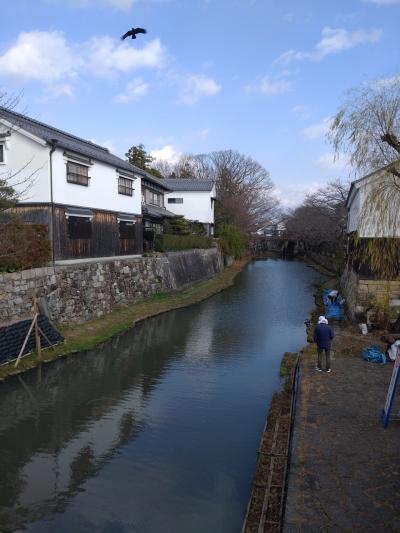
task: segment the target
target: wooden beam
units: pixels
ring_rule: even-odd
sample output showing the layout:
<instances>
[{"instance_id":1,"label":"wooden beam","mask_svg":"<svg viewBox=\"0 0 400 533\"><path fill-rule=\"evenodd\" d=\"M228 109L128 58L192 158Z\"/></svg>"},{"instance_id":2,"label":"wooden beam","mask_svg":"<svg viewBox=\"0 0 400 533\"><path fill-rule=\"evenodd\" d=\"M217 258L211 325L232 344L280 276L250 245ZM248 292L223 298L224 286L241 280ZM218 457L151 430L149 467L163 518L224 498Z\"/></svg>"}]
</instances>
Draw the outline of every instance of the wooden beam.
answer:
<instances>
[{"instance_id":1,"label":"wooden beam","mask_svg":"<svg viewBox=\"0 0 400 533\"><path fill-rule=\"evenodd\" d=\"M20 351L15 364L14 367L17 367L18 364L25 348L31 333L35 324L37 320L38 316L36 313L29 328L28 332L26 336L23 344Z\"/></svg>"}]
</instances>

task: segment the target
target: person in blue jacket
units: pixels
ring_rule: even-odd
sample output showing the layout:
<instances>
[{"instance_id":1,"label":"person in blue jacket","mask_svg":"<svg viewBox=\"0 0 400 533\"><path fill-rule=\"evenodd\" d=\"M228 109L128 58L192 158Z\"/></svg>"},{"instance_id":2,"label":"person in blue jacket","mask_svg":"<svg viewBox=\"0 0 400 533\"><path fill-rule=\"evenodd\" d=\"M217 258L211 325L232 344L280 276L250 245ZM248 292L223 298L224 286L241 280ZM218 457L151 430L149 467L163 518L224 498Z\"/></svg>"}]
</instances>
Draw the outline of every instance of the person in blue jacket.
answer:
<instances>
[{"instance_id":1,"label":"person in blue jacket","mask_svg":"<svg viewBox=\"0 0 400 533\"><path fill-rule=\"evenodd\" d=\"M331 341L334 337L333 331L328 324L328 320L324 316L320 316L318 320L318 324L315 328L313 338L317 345L318 359L316 367L316 371L322 371L322 357L323 351L325 351L326 367L325 365L326 372L331 372L330 349L331 351Z\"/></svg>"}]
</instances>

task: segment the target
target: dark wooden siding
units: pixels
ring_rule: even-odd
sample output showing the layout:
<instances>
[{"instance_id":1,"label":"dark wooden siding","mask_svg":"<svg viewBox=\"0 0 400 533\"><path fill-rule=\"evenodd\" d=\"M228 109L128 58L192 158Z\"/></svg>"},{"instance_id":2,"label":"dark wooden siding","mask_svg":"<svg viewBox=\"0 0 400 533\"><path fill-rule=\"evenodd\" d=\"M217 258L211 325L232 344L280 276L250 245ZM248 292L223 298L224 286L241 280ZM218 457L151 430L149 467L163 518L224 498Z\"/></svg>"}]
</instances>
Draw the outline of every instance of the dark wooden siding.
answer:
<instances>
[{"instance_id":1,"label":"dark wooden siding","mask_svg":"<svg viewBox=\"0 0 400 533\"><path fill-rule=\"evenodd\" d=\"M55 260L82 258L106 257L118 255L141 254L143 250L143 232L141 219L138 219L135 225L135 239L119 239L118 213L92 210L94 214L92 221L92 234L90 239L70 239L68 233L68 220L65 215L65 206L54 206L54 250ZM17 212L25 222L46 223L51 228L51 208L47 206L18 206Z\"/></svg>"},{"instance_id":2,"label":"dark wooden siding","mask_svg":"<svg viewBox=\"0 0 400 533\"><path fill-rule=\"evenodd\" d=\"M38 205L36 206L19 206L13 210L21 219L24 222L30 223L45 224L49 225L50 219L50 207L47 205Z\"/></svg>"}]
</instances>

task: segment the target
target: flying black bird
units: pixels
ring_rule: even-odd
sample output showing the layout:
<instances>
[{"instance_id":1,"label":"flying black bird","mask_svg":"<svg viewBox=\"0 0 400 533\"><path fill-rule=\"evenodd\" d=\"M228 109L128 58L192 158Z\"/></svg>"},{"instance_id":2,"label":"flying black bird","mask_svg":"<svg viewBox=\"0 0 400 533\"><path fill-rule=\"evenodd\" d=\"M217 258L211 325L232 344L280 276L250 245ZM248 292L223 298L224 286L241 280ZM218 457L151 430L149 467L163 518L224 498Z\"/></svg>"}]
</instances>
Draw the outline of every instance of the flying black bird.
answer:
<instances>
[{"instance_id":1,"label":"flying black bird","mask_svg":"<svg viewBox=\"0 0 400 533\"><path fill-rule=\"evenodd\" d=\"M121 40L123 40L128 37L131 36L132 39L136 39L136 35L139 34L145 34L147 33L146 29L140 28L132 28L132 29L125 33L121 38Z\"/></svg>"}]
</instances>

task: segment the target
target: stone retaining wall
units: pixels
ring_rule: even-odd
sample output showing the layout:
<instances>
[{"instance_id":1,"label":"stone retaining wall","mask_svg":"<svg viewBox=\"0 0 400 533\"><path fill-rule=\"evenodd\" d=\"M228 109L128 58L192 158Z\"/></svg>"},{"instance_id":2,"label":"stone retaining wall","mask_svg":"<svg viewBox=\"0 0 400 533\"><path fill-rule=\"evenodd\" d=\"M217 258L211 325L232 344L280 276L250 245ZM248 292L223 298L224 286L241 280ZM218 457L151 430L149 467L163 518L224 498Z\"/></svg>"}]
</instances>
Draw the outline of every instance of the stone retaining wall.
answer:
<instances>
[{"instance_id":1,"label":"stone retaining wall","mask_svg":"<svg viewBox=\"0 0 400 533\"><path fill-rule=\"evenodd\" d=\"M343 261L341 261L333 254L327 255L329 254L324 254L313 252L307 252L307 256L313 261L318 264L322 266L329 271L337 275L340 275L343 269Z\"/></svg>"},{"instance_id":2,"label":"stone retaining wall","mask_svg":"<svg viewBox=\"0 0 400 533\"><path fill-rule=\"evenodd\" d=\"M20 272L0 275L0 325L6 325L32 316L32 293L35 288L41 306L49 317L56 322L63 324L77 323L104 315L116 308L158 293L178 289L195 282L211 277L223 269L223 261L219 249L214 248L206 250L194 250L179 252L172 252L159 256L81 263L69 265L32 269Z\"/></svg>"},{"instance_id":3,"label":"stone retaining wall","mask_svg":"<svg viewBox=\"0 0 400 533\"><path fill-rule=\"evenodd\" d=\"M351 269L346 268L342 276L341 281L342 291L347 301L348 310L352 318L356 318L357 315L364 314L371 305L371 301L375 296L379 299L384 300L389 292L390 305L393 307L400 307L400 279L388 281L380 280L362 279Z\"/></svg>"}]
</instances>

